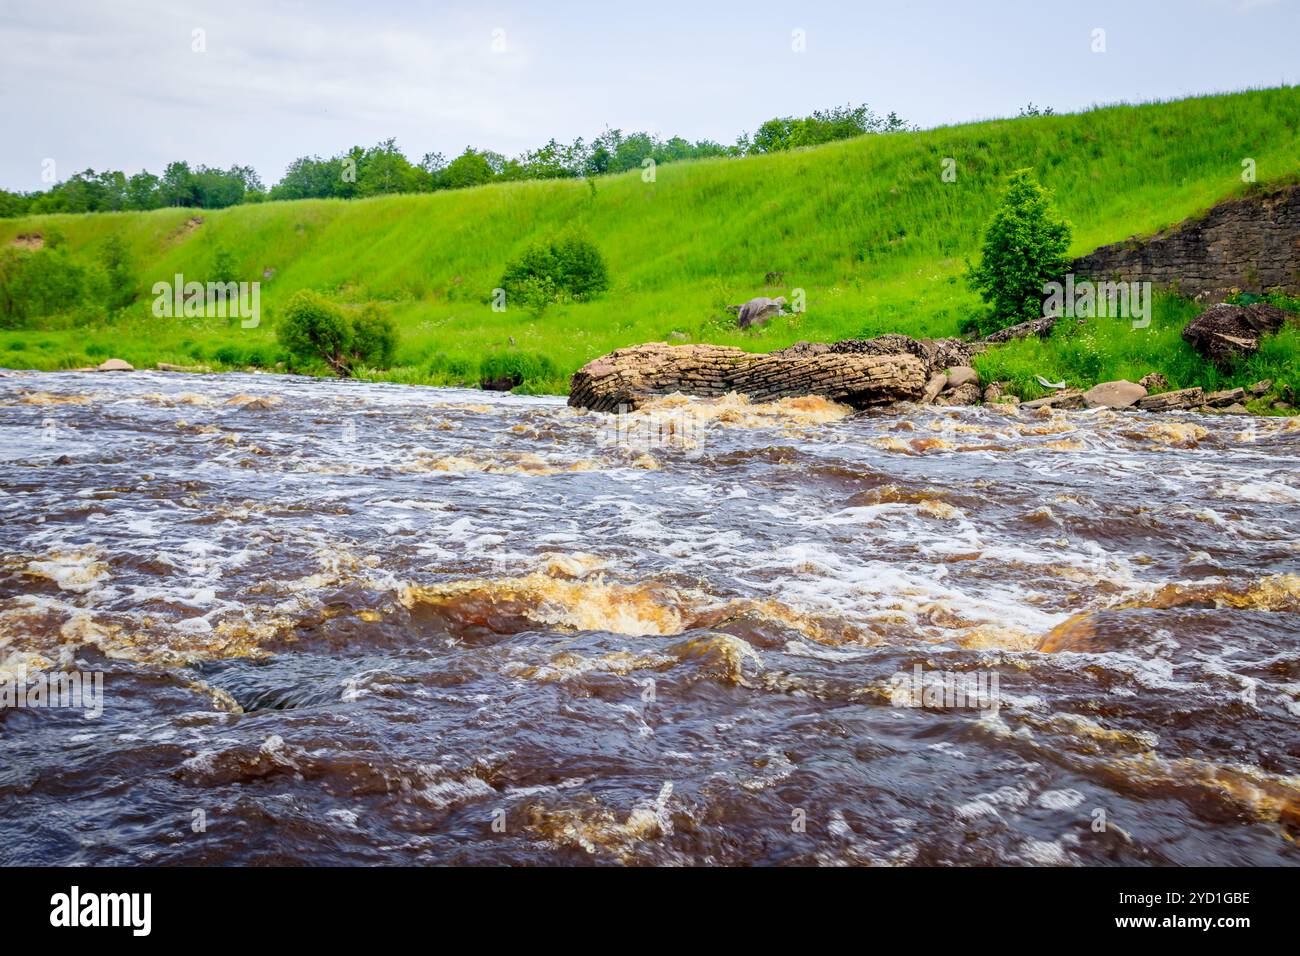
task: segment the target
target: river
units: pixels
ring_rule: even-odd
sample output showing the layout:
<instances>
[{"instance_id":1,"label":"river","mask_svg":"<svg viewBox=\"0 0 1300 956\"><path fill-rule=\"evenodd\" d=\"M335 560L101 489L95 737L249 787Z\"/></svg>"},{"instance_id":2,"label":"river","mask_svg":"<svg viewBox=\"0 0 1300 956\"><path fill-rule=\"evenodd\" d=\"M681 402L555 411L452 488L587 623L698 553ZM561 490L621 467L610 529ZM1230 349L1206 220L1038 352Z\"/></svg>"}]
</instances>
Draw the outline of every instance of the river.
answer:
<instances>
[{"instance_id":1,"label":"river","mask_svg":"<svg viewBox=\"0 0 1300 956\"><path fill-rule=\"evenodd\" d=\"M567 409L562 399L248 374L3 372L0 381L0 678L16 689L59 674L102 679L100 706L8 706L0 709L0 864L1295 864L1300 820L1300 420L916 407L853 413L815 398L755 407L738 400L666 401L622 419Z\"/></svg>"}]
</instances>

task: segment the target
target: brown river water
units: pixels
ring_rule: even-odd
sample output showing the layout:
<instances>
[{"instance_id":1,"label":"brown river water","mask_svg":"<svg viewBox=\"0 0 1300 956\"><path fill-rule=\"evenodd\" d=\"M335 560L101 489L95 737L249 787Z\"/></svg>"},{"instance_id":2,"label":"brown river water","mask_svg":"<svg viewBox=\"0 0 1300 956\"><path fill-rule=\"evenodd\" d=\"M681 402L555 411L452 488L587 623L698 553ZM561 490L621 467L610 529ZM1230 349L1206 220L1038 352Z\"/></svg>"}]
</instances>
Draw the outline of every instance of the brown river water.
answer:
<instances>
[{"instance_id":1,"label":"brown river water","mask_svg":"<svg viewBox=\"0 0 1300 956\"><path fill-rule=\"evenodd\" d=\"M571 410L557 399L268 375L0 373L0 680L13 690L61 675L103 679L99 705L0 708L0 864L485 864L1264 865L1297 863L1300 819L1300 420L912 408L853 413L815 398L765 405L668 399L624 419Z\"/></svg>"}]
</instances>

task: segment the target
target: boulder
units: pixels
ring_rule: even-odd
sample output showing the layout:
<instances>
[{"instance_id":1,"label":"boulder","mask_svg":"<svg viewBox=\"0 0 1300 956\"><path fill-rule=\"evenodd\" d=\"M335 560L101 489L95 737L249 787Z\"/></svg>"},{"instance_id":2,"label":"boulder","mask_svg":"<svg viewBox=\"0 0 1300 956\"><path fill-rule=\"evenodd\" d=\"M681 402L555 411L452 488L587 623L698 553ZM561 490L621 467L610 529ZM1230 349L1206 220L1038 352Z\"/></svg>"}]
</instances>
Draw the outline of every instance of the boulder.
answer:
<instances>
[{"instance_id":1,"label":"boulder","mask_svg":"<svg viewBox=\"0 0 1300 956\"><path fill-rule=\"evenodd\" d=\"M1019 398L1008 393L1006 389L1007 383L998 381L992 383L984 389L982 401L986 404L1019 404Z\"/></svg>"},{"instance_id":2,"label":"boulder","mask_svg":"<svg viewBox=\"0 0 1300 956\"><path fill-rule=\"evenodd\" d=\"M883 354L816 352L812 354L751 353L732 347L696 344L675 346L664 343L651 343L614 351L587 364L573 375L568 402L570 406L608 412L635 408L654 396L675 393L707 397L736 392L758 402L808 395L822 396L857 408L922 397L931 370L924 360L909 352Z\"/></svg>"},{"instance_id":3,"label":"boulder","mask_svg":"<svg viewBox=\"0 0 1300 956\"><path fill-rule=\"evenodd\" d=\"M1252 355L1258 351L1260 336L1278 331L1290 315L1283 310L1266 303L1256 303L1246 306L1226 304L1213 306L1189 322L1182 332L1182 338L1204 357L1221 367L1230 367L1240 358Z\"/></svg>"},{"instance_id":4,"label":"boulder","mask_svg":"<svg viewBox=\"0 0 1300 956\"><path fill-rule=\"evenodd\" d=\"M1169 384L1166 378L1161 374L1156 372L1152 372L1142 377L1137 383L1146 389L1149 394L1159 392L1167 391L1169 388Z\"/></svg>"},{"instance_id":5,"label":"boulder","mask_svg":"<svg viewBox=\"0 0 1300 956\"><path fill-rule=\"evenodd\" d=\"M125 361L118 358L109 358L100 364L97 368L98 371L133 371L134 367Z\"/></svg>"},{"instance_id":6,"label":"boulder","mask_svg":"<svg viewBox=\"0 0 1300 956\"><path fill-rule=\"evenodd\" d=\"M783 297L771 298L760 296L752 299L740 306L738 314L738 327L743 329L766 323L773 317L784 313L782 308L786 301Z\"/></svg>"},{"instance_id":7,"label":"boulder","mask_svg":"<svg viewBox=\"0 0 1300 956\"><path fill-rule=\"evenodd\" d=\"M934 400L933 404L937 406L949 406L972 405L976 404L980 401L982 394L977 381L967 381L956 387L947 389Z\"/></svg>"},{"instance_id":8,"label":"boulder","mask_svg":"<svg viewBox=\"0 0 1300 956\"><path fill-rule=\"evenodd\" d=\"M1141 385L1124 380L1120 380L1098 384L1083 393L1084 405L1089 408L1104 407L1119 409L1131 407L1138 401L1147 396L1147 389Z\"/></svg>"},{"instance_id":9,"label":"boulder","mask_svg":"<svg viewBox=\"0 0 1300 956\"><path fill-rule=\"evenodd\" d=\"M264 411L273 409L278 402L262 398L254 398L248 401L240 403L237 410L242 411Z\"/></svg>"},{"instance_id":10,"label":"boulder","mask_svg":"<svg viewBox=\"0 0 1300 956\"><path fill-rule=\"evenodd\" d=\"M948 369L946 376L948 389L955 389L969 383L979 384L979 376L976 370L969 366L958 365Z\"/></svg>"},{"instance_id":11,"label":"boulder","mask_svg":"<svg viewBox=\"0 0 1300 956\"><path fill-rule=\"evenodd\" d=\"M983 346L973 345L956 338L944 338L942 339L919 339L925 357L937 368L941 369L970 366L974 354L983 351Z\"/></svg>"},{"instance_id":12,"label":"boulder","mask_svg":"<svg viewBox=\"0 0 1300 956\"><path fill-rule=\"evenodd\" d=\"M931 374L923 395L921 399L921 404L932 404L947 385L948 380L946 374L942 372L935 372Z\"/></svg>"},{"instance_id":13,"label":"boulder","mask_svg":"<svg viewBox=\"0 0 1300 956\"><path fill-rule=\"evenodd\" d=\"M1261 397L1268 394L1272 389L1274 382L1270 379L1266 379L1255 383L1247 387L1246 392L1253 397Z\"/></svg>"},{"instance_id":14,"label":"boulder","mask_svg":"<svg viewBox=\"0 0 1300 956\"><path fill-rule=\"evenodd\" d=\"M1162 412L1182 410L1188 410L1199 407L1204 404L1204 392L1200 386L1180 390L1164 392L1157 395L1151 395L1137 400L1135 407L1140 410L1152 412Z\"/></svg>"}]
</instances>

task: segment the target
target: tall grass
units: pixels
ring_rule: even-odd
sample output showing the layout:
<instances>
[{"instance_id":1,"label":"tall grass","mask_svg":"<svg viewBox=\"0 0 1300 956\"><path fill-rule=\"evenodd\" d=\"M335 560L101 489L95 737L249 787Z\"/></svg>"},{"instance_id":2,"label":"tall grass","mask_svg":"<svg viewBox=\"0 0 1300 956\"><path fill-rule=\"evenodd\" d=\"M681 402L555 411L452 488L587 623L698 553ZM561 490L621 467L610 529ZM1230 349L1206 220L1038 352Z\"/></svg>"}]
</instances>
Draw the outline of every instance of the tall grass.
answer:
<instances>
[{"instance_id":1,"label":"tall grass","mask_svg":"<svg viewBox=\"0 0 1300 956\"><path fill-rule=\"evenodd\" d=\"M199 212L183 209L0 221L0 244L22 233L59 229L76 255L89 255L108 234L121 235L137 268L140 301L99 328L0 333L0 364L87 364L94 341L136 364L193 362L196 342L210 365L223 345L273 356L276 309L296 289L312 288L348 304L377 302L397 320L403 335L393 380L441 382L463 381L483 356L511 348L546 356L554 364L556 390L579 365L614 348L671 335L765 351L802 339L825 340L895 331L927 336L951 334L977 303L960 276L1012 170L1032 166L1074 228L1074 253L1173 224L1247 188L1240 180L1243 158L1254 158L1261 181L1279 181L1300 173L1300 88L1284 88L864 137L794 152L734 160L706 160L661 166L653 183L637 172L591 180L522 182L425 195L270 203ZM553 306L535 320L522 307L493 312L489 299L506 263L532 244L576 225L598 244L609 265L613 288L596 302ZM215 320L155 319L149 311L151 285L179 275L205 281L218 246L232 250L240 278L262 281L263 325L247 330ZM808 310L753 332L739 332L725 307L758 294L790 293L803 288ZM1166 308L1156 315L1151 342L1172 343L1162 325L1182 314ZM957 182L941 181L947 157L956 160ZM19 353L5 350L18 337L30 346ZM778 285L765 286L768 272L784 273ZM1109 344L1136 348L1137 338Z\"/></svg>"}]
</instances>

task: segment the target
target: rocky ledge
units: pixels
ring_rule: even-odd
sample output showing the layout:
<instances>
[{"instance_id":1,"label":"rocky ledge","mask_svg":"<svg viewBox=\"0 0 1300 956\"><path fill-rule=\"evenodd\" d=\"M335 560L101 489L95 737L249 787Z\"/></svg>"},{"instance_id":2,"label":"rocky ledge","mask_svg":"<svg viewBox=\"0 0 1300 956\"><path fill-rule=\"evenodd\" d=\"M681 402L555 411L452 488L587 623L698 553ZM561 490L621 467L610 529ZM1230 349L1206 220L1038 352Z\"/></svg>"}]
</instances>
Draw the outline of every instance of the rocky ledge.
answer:
<instances>
[{"instance_id":1,"label":"rocky ledge","mask_svg":"<svg viewBox=\"0 0 1300 956\"><path fill-rule=\"evenodd\" d=\"M972 351L982 348L956 339L918 340L897 333L866 340L846 340L834 343L801 343L770 353L749 353L733 347L652 343L617 350L584 365L572 378L568 405L603 412L632 411L654 397L676 393L711 398L734 392L760 402L815 394L857 408L907 401L936 405L1011 404L1026 409L1089 409L1103 407L1154 412L1187 411L1245 414L1244 402L1265 397L1273 391L1273 381L1266 380L1247 387L1207 393L1198 387L1171 390L1163 376L1153 372L1136 383L1125 381L1104 382L1085 390L1038 380L1056 391L1046 397L1022 403L1007 391L1007 382L993 382L984 387L971 363ZM1285 412L1294 410L1286 403L1272 406ZM1288 403L1295 400L1286 389Z\"/></svg>"},{"instance_id":2,"label":"rocky ledge","mask_svg":"<svg viewBox=\"0 0 1300 956\"><path fill-rule=\"evenodd\" d=\"M708 397L735 392L759 402L814 394L858 408L898 401L938 400L945 391L969 384L960 373L950 382L945 370L969 367L970 347L957 340L916 340L904 335L889 335L867 340L847 340L831 344L803 342L772 353L751 353L728 346L652 343L616 350L583 366L572 378L569 405L605 412L634 409L651 397L675 393Z\"/></svg>"},{"instance_id":3,"label":"rocky ledge","mask_svg":"<svg viewBox=\"0 0 1300 956\"><path fill-rule=\"evenodd\" d=\"M1242 196L1219 203L1203 215L1176 225L1152 238L1135 238L1101 248L1074 261L1070 271L1098 279L1121 279L1129 281L1150 281L1203 299L1236 291L1262 292L1277 287L1293 295L1300 292L1300 185L1288 185L1272 189L1256 188Z\"/></svg>"}]
</instances>

